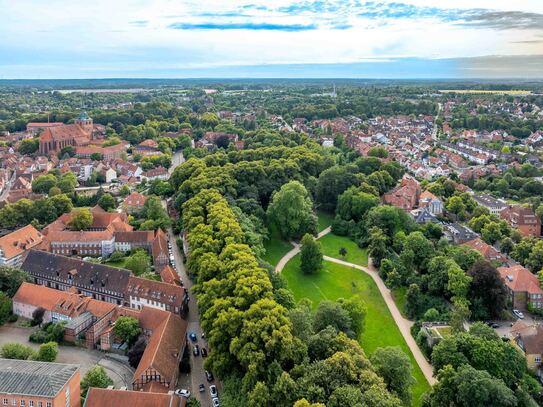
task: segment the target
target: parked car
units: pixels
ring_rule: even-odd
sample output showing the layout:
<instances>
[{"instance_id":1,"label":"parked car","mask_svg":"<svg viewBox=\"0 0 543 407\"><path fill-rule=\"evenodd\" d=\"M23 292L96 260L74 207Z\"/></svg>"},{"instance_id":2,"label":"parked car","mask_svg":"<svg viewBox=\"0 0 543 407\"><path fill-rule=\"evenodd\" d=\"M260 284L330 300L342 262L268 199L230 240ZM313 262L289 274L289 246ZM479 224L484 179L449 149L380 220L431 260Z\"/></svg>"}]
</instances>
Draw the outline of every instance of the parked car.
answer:
<instances>
[{"instance_id":1,"label":"parked car","mask_svg":"<svg viewBox=\"0 0 543 407\"><path fill-rule=\"evenodd\" d=\"M195 332L190 332L189 335L189 337L192 342L196 342L197 340L197 336Z\"/></svg>"},{"instance_id":2,"label":"parked car","mask_svg":"<svg viewBox=\"0 0 543 407\"><path fill-rule=\"evenodd\" d=\"M204 384L200 384L199 387L199 392L205 392L205 388Z\"/></svg>"},{"instance_id":3,"label":"parked car","mask_svg":"<svg viewBox=\"0 0 543 407\"><path fill-rule=\"evenodd\" d=\"M198 345L196 344L193 349L193 352L194 356L199 356L200 352L200 349Z\"/></svg>"},{"instance_id":4,"label":"parked car","mask_svg":"<svg viewBox=\"0 0 543 407\"><path fill-rule=\"evenodd\" d=\"M492 323L491 326L492 328L496 329L500 327L500 325L496 323Z\"/></svg>"},{"instance_id":5,"label":"parked car","mask_svg":"<svg viewBox=\"0 0 543 407\"><path fill-rule=\"evenodd\" d=\"M209 371L206 370L205 372L206 378L208 382L212 382L214 379L214 378L213 374Z\"/></svg>"},{"instance_id":6,"label":"parked car","mask_svg":"<svg viewBox=\"0 0 543 407\"><path fill-rule=\"evenodd\" d=\"M212 398L212 401L213 407L220 407L220 403L218 398L217 397L213 397L215 398Z\"/></svg>"},{"instance_id":7,"label":"parked car","mask_svg":"<svg viewBox=\"0 0 543 407\"><path fill-rule=\"evenodd\" d=\"M218 397L218 391L216 385L211 385L209 388L210 394L212 398L214 397Z\"/></svg>"},{"instance_id":8,"label":"parked car","mask_svg":"<svg viewBox=\"0 0 543 407\"><path fill-rule=\"evenodd\" d=\"M201 353L202 357L207 357L207 349L203 347L202 346Z\"/></svg>"},{"instance_id":9,"label":"parked car","mask_svg":"<svg viewBox=\"0 0 543 407\"><path fill-rule=\"evenodd\" d=\"M524 319L524 314L522 312L517 309L513 309L513 311L514 315L518 317L520 319Z\"/></svg>"},{"instance_id":10,"label":"parked car","mask_svg":"<svg viewBox=\"0 0 543 407\"><path fill-rule=\"evenodd\" d=\"M177 389L175 392L176 395L179 396L187 398L189 398L191 394L189 390L185 389Z\"/></svg>"}]
</instances>

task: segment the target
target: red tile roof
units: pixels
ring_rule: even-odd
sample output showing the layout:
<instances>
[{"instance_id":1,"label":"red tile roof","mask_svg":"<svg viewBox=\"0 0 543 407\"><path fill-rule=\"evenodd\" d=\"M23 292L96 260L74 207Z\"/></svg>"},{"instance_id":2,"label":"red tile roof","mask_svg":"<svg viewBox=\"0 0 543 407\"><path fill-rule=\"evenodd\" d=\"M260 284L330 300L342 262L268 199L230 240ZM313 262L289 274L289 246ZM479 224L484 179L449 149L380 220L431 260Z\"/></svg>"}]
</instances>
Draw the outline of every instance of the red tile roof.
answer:
<instances>
[{"instance_id":1,"label":"red tile roof","mask_svg":"<svg viewBox=\"0 0 543 407\"><path fill-rule=\"evenodd\" d=\"M14 257L21 254L27 250L41 243L43 239L43 235L31 225L28 225L24 227L6 235L0 238L0 248L7 259Z\"/></svg>"},{"instance_id":2,"label":"red tile roof","mask_svg":"<svg viewBox=\"0 0 543 407\"><path fill-rule=\"evenodd\" d=\"M121 407L125 406L136 407L184 407L186 404L186 399L172 394L146 392L123 390L119 390L96 388L90 388L83 407Z\"/></svg>"},{"instance_id":3,"label":"red tile roof","mask_svg":"<svg viewBox=\"0 0 543 407\"><path fill-rule=\"evenodd\" d=\"M539 281L537 277L527 269L520 265L515 265L511 267L499 267L498 270L506 285L514 292L526 292L530 294L543 294L543 291L540 287Z\"/></svg>"}]
</instances>

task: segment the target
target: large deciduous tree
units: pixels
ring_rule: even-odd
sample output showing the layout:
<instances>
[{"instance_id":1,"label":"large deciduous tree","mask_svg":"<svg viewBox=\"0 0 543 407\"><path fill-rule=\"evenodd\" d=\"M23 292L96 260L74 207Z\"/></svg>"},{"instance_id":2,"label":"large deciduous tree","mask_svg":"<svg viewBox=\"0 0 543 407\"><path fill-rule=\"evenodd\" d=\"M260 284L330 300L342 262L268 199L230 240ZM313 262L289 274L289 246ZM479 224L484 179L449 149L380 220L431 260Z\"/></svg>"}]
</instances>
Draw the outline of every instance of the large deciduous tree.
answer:
<instances>
[{"instance_id":1,"label":"large deciduous tree","mask_svg":"<svg viewBox=\"0 0 543 407\"><path fill-rule=\"evenodd\" d=\"M301 242L301 260L300 265L301 271L305 274L310 274L318 272L322 269L323 256L320 244L317 240L315 240L311 234L305 234Z\"/></svg>"},{"instance_id":2,"label":"large deciduous tree","mask_svg":"<svg viewBox=\"0 0 543 407\"><path fill-rule=\"evenodd\" d=\"M268 208L268 215L271 221L276 224L283 239L297 239L301 237L306 233L315 234L317 225L316 217L312 210L312 202L306 189L299 181L292 181L282 186L283 187L273 195L272 200Z\"/></svg>"},{"instance_id":3,"label":"large deciduous tree","mask_svg":"<svg viewBox=\"0 0 543 407\"><path fill-rule=\"evenodd\" d=\"M113 385L113 381L107 374L104 368L101 366L96 365L87 371L83 378L82 377L80 388L81 392L81 396L84 400L90 387L102 388L106 388L111 385Z\"/></svg>"},{"instance_id":4,"label":"large deciduous tree","mask_svg":"<svg viewBox=\"0 0 543 407\"><path fill-rule=\"evenodd\" d=\"M468 298L472 305L472 311L474 318L479 319L496 318L500 316L506 305L507 299L507 291L503 281L498 271L492 264L484 260L475 262L468 272L472 279L468 295Z\"/></svg>"},{"instance_id":5,"label":"large deciduous tree","mask_svg":"<svg viewBox=\"0 0 543 407\"><path fill-rule=\"evenodd\" d=\"M92 224L93 220L93 216L90 210L86 208L76 209L73 214L72 218L69 222L69 228L75 231L80 231L88 229Z\"/></svg>"},{"instance_id":6,"label":"large deciduous tree","mask_svg":"<svg viewBox=\"0 0 543 407\"><path fill-rule=\"evenodd\" d=\"M401 399L405 406L411 406L411 386L416 382L412 374L412 366L409 358L398 346L393 347L377 348L370 358L370 360L378 373L384 380L387 386L388 390L395 394Z\"/></svg>"}]
</instances>

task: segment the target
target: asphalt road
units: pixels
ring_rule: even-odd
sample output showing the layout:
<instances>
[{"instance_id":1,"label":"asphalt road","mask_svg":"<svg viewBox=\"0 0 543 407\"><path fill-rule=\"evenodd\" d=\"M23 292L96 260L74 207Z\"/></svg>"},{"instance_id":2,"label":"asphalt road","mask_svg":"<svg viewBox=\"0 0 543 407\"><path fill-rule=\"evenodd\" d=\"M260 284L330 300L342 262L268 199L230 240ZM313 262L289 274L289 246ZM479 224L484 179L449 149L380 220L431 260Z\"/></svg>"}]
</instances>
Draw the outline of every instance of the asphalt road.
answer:
<instances>
[{"instance_id":1,"label":"asphalt road","mask_svg":"<svg viewBox=\"0 0 543 407\"><path fill-rule=\"evenodd\" d=\"M191 357L191 374L181 373L177 385L178 388L182 388L190 390L192 396L199 400L202 407L212 407L209 391L209 386L214 383L219 389L219 398L220 396L220 384L216 378L212 384L206 381L205 370L203 364L206 359L201 356L194 356L192 352L195 344L198 344L200 348L204 347L209 350L207 343L202 337L203 332L200 325L199 316L199 312L195 295L192 291L192 281L189 279L180 249L176 245L176 237L171 228L168 231L169 239L172 245L172 250L175 261L177 271L190 297L189 306L189 312L187 316L188 326L187 333L194 332L197 336L197 343L187 340L187 345L190 351ZM176 152L172 158L172 165L169 170L171 174L176 166L184 162L184 158L181 152ZM204 384L206 392L200 393L198 389L200 384ZM163 201L164 206L166 201Z\"/></svg>"}]
</instances>

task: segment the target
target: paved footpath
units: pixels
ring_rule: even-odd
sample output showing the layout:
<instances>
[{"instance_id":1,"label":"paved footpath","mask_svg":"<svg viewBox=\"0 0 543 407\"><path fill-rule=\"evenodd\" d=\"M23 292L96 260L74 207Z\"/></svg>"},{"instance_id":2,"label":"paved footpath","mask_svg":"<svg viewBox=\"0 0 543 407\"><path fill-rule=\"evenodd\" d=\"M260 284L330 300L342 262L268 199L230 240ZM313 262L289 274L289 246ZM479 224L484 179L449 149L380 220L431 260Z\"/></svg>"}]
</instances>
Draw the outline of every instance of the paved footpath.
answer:
<instances>
[{"instance_id":1,"label":"paved footpath","mask_svg":"<svg viewBox=\"0 0 543 407\"><path fill-rule=\"evenodd\" d=\"M426 359L412 336L410 330L413 322L403 317L400 312L392 296L391 290L387 288L376 270L373 266L365 267L328 256L323 256L324 260L351 267L364 272L370 276L376 284L386 304L400 331L425 377L431 386L437 382L433 375L433 369L431 365ZM294 242L290 242L295 247L285 255L278 263L275 270L277 272L281 272L285 266L294 256L300 252L300 245ZM319 233L317 239L331 232L330 227Z\"/></svg>"}]
</instances>

